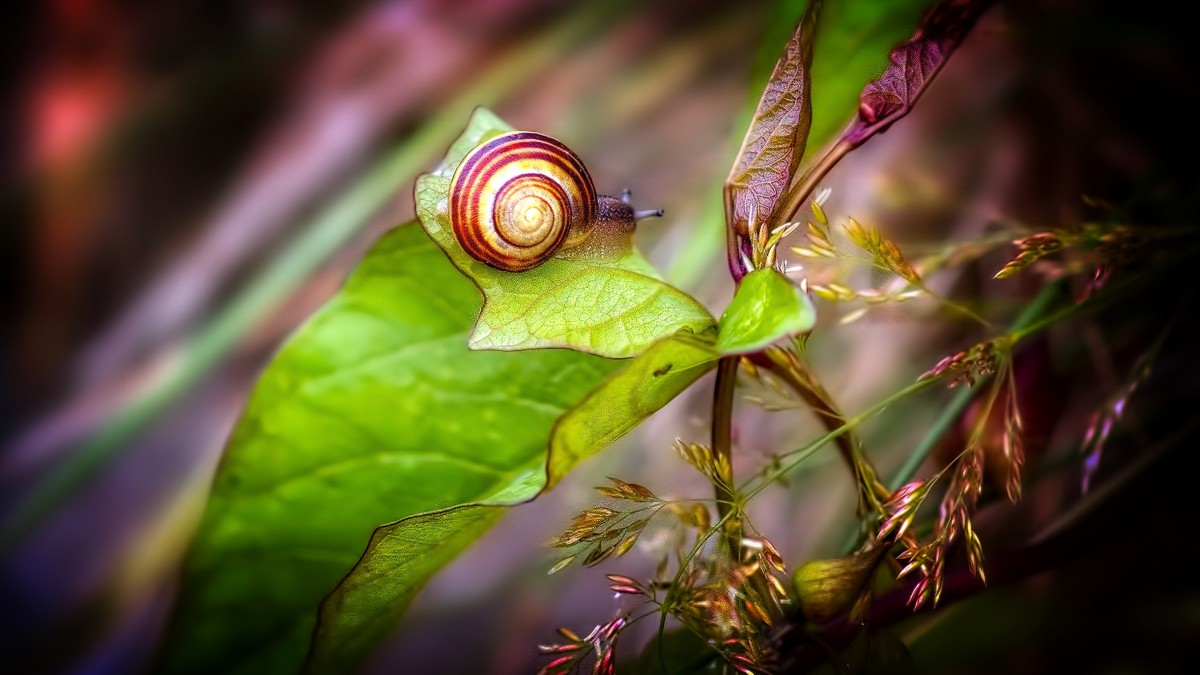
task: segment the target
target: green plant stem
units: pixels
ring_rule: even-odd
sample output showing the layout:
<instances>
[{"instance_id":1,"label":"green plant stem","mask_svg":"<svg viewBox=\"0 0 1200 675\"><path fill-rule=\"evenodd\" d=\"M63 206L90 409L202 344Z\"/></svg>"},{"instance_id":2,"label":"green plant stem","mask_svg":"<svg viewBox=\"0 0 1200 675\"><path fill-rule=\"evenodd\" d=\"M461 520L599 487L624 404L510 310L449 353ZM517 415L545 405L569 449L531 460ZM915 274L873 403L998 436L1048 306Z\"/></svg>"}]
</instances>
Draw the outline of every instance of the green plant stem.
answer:
<instances>
[{"instance_id":1,"label":"green plant stem","mask_svg":"<svg viewBox=\"0 0 1200 675\"><path fill-rule=\"evenodd\" d=\"M825 445L847 433L867 419L897 402L938 382L938 378L925 378L908 385L869 407L857 415L846 419L844 424L806 445L782 456L780 464L745 482L738 490L747 501L777 480L785 475ZM1061 286L1061 282L1046 287L1024 310L1014 325L1025 325L1029 328L1012 332L1014 342L1027 337L1053 323L1044 320L1035 322L1035 318L1059 293ZM933 428L919 447L924 448L927 444L926 456L955 418L948 412L940 419L949 419L940 433L935 436ZM921 456L918 461L911 457L905 466L916 465L910 469L903 468L892 481L903 478L899 484L907 481L924 460ZM1066 311L1055 312L1052 316L1060 319L1079 311L1079 305L1073 305ZM966 390L969 399L970 390Z\"/></svg>"},{"instance_id":2,"label":"green plant stem","mask_svg":"<svg viewBox=\"0 0 1200 675\"><path fill-rule=\"evenodd\" d=\"M735 512L728 511L702 535L698 537L696 541L686 557L679 562L679 567L663 600L658 634L659 638L659 652L660 664L663 668L663 672L667 672L664 652L662 650L662 640L665 630L666 619L672 608L673 598L687 569L708 540L719 531L724 531Z\"/></svg>"},{"instance_id":3,"label":"green plant stem","mask_svg":"<svg viewBox=\"0 0 1200 675\"><path fill-rule=\"evenodd\" d=\"M843 424L803 447L783 455L779 464L750 479L737 489L744 501L748 501L828 444L844 435L870 417L893 404L938 382L938 378L925 378L911 384L869 407L857 415L846 419ZM1151 275L1144 275L1128 280L1109 289L1103 300L1070 305L1039 319L1047 307L1062 291L1063 281L1048 285L1025 308L1014 322L1013 327L1008 336L1013 345L1053 324L1077 313L1095 310L1143 285ZM963 390L956 397L891 481L891 486L901 486L912 477L936 444L966 407L974 395L974 390ZM1177 258L1185 259L1190 250Z\"/></svg>"},{"instance_id":4,"label":"green plant stem","mask_svg":"<svg viewBox=\"0 0 1200 675\"><path fill-rule=\"evenodd\" d=\"M917 287L924 292L931 298L951 311L976 322L986 328L990 329L994 328L992 323L968 307L962 304L941 295L932 290L922 281L918 280Z\"/></svg>"},{"instance_id":5,"label":"green plant stem","mask_svg":"<svg viewBox=\"0 0 1200 675\"><path fill-rule=\"evenodd\" d=\"M791 471L829 443L837 441L868 419L898 402L939 382L938 378L925 378L912 383L870 406L858 414L849 418L839 417L841 423L828 430L826 434L806 445L782 456L778 465L743 483L737 490L744 501L748 501ZM1033 325L1033 321L1060 292L1061 282L1046 287L1023 311L1014 324L1014 328L1024 325ZM726 511L718 522L696 542L687 558L681 563L669 593L674 592L687 566L707 540L718 531L723 530L733 512ZM928 444L930 450L958 416L945 414L941 418L945 427L935 434L933 429L921 446ZM965 390L958 395L967 399L962 405L963 409L973 394L972 390ZM660 639L665 626L667 612L664 611L660 624ZM798 392L808 400L803 383ZM923 461L923 456L911 470L913 474ZM782 377L790 386L794 384L789 375ZM834 418L818 413L823 420ZM781 370L772 370L778 375ZM664 605L670 606L665 598ZM1048 325L1038 321L1038 325ZM714 431L717 426L714 419Z\"/></svg>"},{"instance_id":6,"label":"green plant stem","mask_svg":"<svg viewBox=\"0 0 1200 675\"><path fill-rule=\"evenodd\" d=\"M1154 275L1145 275L1126 280L1109 289L1101 299L1081 304L1070 304L1046 315L1046 309L1063 291L1066 282L1060 280L1045 286L1037 296L1026 306L1014 321L1007 336L1010 341L1010 348L1027 338L1062 320L1078 313L1094 311L1142 285ZM892 490L899 489L913 477L938 443L965 411L979 389L977 387L960 390L889 482ZM855 532L849 536L843 551L853 551L858 536Z\"/></svg>"},{"instance_id":7,"label":"green plant stem","mask_svg":"<svg viewBox=\"0 0 1200 675\"><path fill-rule=\"evenodd\" d=\"M730 488L733 484L732 465L732 423L734 395L739 358L735 357L724 357L719 359L714 390L711 439L713 455L718 459L718 466L727 467L727 475L721 476L722 481L714 483L718 515L723 521L738 508ZM741 537L741 527L737 518L732 518L725 528L726 541L732 554L736 554L739 549Z\"/></svg>"}]
</instances>

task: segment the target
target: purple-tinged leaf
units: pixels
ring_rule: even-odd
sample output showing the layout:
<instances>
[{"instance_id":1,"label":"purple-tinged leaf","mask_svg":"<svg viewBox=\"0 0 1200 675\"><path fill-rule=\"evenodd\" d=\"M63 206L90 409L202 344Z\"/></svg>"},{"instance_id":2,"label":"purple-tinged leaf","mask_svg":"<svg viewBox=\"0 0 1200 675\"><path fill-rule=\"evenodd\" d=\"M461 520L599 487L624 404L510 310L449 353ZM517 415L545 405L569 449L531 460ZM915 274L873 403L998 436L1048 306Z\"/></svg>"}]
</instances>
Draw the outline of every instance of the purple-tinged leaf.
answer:
<instances>
[{"instance_id":1,"label":"purple-tinged leaf","mask_svg":"<svg viewBox=\"0 0 1200 675\"><path fill-rule=\"evenodd\" d=\"M726 219L729 230L729 263L735 277L740 278L746 271L741 260L742 238L769 221L786 191L805 148L812 117L811 109L810 72L815 28L821 0L813 0L776 65L764 90L725 186Z\"/></svg>"},{"instance_id":2,"label":"purple-tinged leaf","mask_svg":"<svg viewBox=\"0 0 1200 675\"><path fill-rule=\"evenodd\" d=\"M843 140L856 147L874 134L883 132L893 123L907 114L915 102L954 51L985 9L991 4L990 0L947 0L932 8L912 37L891 52L889 66L880 77L866 86L861 94L858 118L844 134Z\"/></svg>"},{"instance_id":3,"label":"purple-tinged leaf","mask_svg":"<svg viewBox=\"0 0 1200 675\"><path fill-rule=\"evenodd\" d=\"M861 96L859 115L866 123L874 123L910 104L944 61L943 49L937 42L920 39L908 43L902 48L894 51L890 56L891 64L881 78L868 84Z\"/></svg>"}]
</instances>

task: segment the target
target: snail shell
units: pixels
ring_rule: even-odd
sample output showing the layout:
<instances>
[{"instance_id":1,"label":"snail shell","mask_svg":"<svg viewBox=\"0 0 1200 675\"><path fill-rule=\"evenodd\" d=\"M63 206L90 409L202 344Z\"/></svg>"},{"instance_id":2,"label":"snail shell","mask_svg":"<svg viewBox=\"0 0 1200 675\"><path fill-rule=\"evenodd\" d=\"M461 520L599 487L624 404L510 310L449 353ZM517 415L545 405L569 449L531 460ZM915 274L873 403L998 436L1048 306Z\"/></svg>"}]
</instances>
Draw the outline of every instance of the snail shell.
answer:
<instances>
[{"instance_id":1,"label":"snail shell","mask_svg":"<svg viewBox=\"0 0 1200 675\"><path fill-rule=\"evenodd\" d=\"M510 271L524 271L541 264L562 248L578 245L589 236L597 221L598 199L592 178L580 158L559 141L535 132L520 131L502 134L472 149L456 170L451 182L449 213L453 232L460 245L471 257L495 268Z\"/></svg>"}]
</instances>

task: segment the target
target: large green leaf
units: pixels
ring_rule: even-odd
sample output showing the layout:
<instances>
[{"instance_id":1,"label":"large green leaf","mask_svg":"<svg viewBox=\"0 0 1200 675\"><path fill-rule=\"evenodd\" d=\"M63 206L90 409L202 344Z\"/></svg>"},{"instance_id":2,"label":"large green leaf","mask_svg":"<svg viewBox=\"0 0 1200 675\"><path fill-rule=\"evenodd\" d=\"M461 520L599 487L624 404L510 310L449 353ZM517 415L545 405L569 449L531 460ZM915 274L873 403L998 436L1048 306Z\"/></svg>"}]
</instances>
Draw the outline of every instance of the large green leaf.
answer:
<instances>
[{"instance_id":1,"label":"large green leaf","mask_svg":"<svg viewBox=\"0 0 1200 675\"><path fill-rule=\"evenodd\" d=\"M263 375L230 442L184 574L181 595L162 658L167 672L295 672L303 661L320 601L356 563L373 529L385 522L481 499L524 485L540 485L547 442L554 421L621 364L565 349L515 353L467 350L466 341L479 301L478 291L449 264L440 250L413 224L389 233L372 249L344 289L287 343ZM424 559L422 576L405 590L410 593L434 570L481 532L489 521L457 528L454 545L422 546L411 551L419 557L445 546L450 553Z\"/></svg>"},{"instance_id":2,"label":"large green leaf","mask_svg":"<svg viewBox=\"0 0 1200 675\"><path fill-rule=\"evenodd\" d=\"M533 456L503 489L479 493L476 502L433 513L421 514L378 528L360 562L322 606L307 672L315 673L354 671L402 616L409 603L430 575L460 552L503 514L503 507L526 501L551 486L574 466L624 435L711 369L717 360L710 333L698 336L686 331L656 344L605 381L563 415L553 429L548 466L543 455Z\"/></svg>"},{"instance_id":3,"label":"large green leaf","mask_svg":"<svg viewBox=\"0 0 1200 675\"><path fill-rule=\"evenodd\" d=\"M688 295L670 286L633 246L632 232L594 237L567 255L556 256L530 271L510 272L494 269L468 256L455 239L447 211L451 177L471 148L512 128L482 107L475 112L462 136L453 144L441 166L417 180L416 195L418 215L425 230L443 249L454 264L482 290L485 299L469 343L473 349L513 350L561 347L614 358L636 356L656 341L685 327L699 333L714 324L713 318L702 305Z\"/></svg>"},{"instance_id":4,"label":"large green leaf","mask_svg":"<svg viewBox=\"0 0 1200 675\"><path fill-rule=\"evenodd\" d=\"M759 269L744 277L719 323L718 350L724 354L742 354L758 351L783 338L810 330L815 322L815 310L809 298L779 272L773 269Z\"/></svg>"}]
</instances>

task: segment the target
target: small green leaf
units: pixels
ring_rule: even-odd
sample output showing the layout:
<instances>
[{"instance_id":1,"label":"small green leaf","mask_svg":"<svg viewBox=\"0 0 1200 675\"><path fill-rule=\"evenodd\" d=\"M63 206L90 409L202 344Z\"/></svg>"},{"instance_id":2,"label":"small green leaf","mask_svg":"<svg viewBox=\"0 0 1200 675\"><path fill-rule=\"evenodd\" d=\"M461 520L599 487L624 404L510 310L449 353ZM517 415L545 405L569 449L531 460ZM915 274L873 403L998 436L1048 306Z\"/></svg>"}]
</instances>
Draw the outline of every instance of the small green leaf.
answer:
<instances>
[{"instance_id":1,"label":"small green leaf","mask_svg":"<svg viewBox=\"0 0 1200 675\"><path fill-rule=\"evenodd\" d=\"M485 299L470 338L471 349L519 350L541 348L568 348L612 358L636 356L659 339L685 328L699 333L714 324L710 313L693 298L666 283L634 246L631 233L594 238L579 248L552 258L536 268L521 273L496 270L468 256L455 239L447 213L451 176L472 147L511 128L484 108L475 112L462 136L452 146L436 171L418 178L416 190L418 217L429 235L441 246L455 266L481 289Z\"/></svg>"},{"instance_id":2,"label":"small green leaf","mask_svg":"<svg viewBox=\"0 0 1200 675\"><path fill-rule=\"evenodd\" d=\"M778 340L810 330L815 322L815 309L807 296L778 271L771 269L762 269L749 273L742 281L719 323L717 349L723 354L740 354L758 351Z\"/></svg>"}]
</instances>

